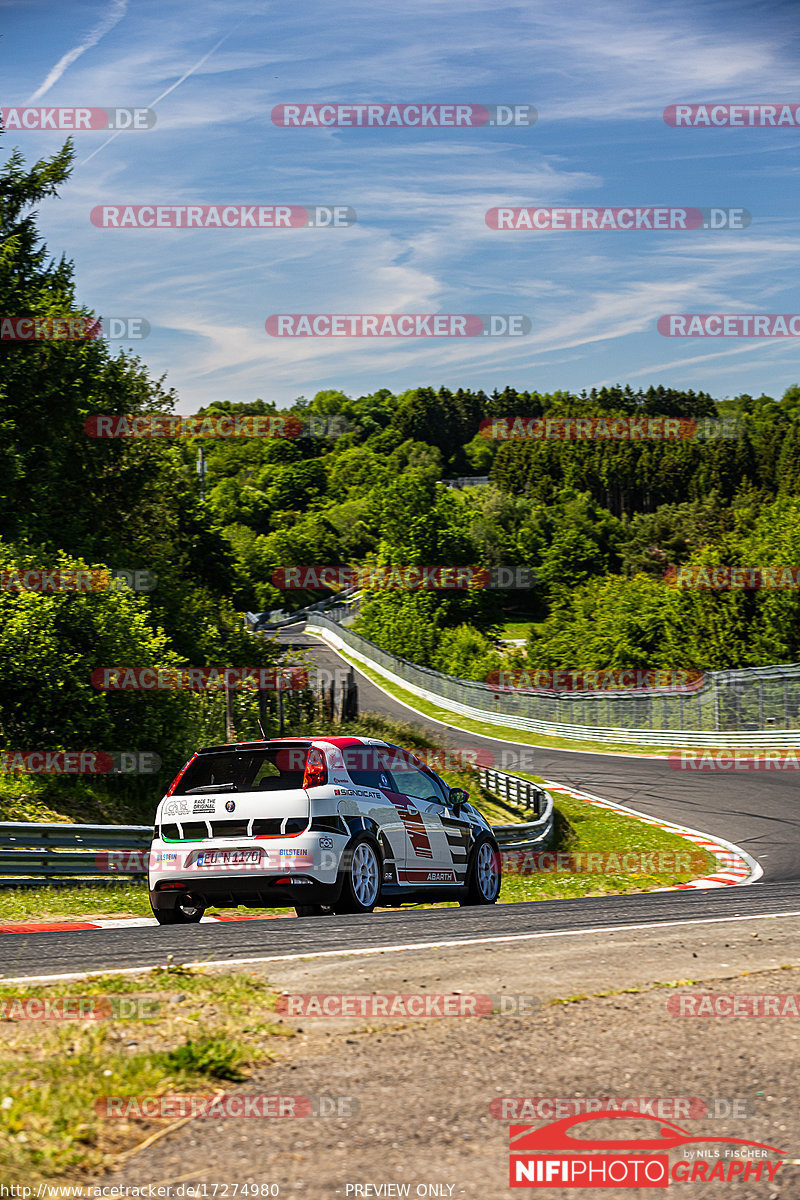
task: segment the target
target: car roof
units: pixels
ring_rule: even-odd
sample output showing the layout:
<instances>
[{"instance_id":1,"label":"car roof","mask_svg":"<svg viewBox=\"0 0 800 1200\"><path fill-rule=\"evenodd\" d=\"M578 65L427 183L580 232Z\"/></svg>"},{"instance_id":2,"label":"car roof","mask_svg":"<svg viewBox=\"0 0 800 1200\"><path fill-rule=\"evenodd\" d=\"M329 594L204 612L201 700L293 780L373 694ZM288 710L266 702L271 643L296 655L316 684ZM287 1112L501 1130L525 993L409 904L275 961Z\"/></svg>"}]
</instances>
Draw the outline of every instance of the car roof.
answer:
<instances>
[{"instance_id":1,"label":"car roof","mask_svg":"<svg viewBox=\"0 0 800 1200\"><path fill-rule=\"evenodd\" d=\"M203 754L215 752L280 748L287 746L323 747L329 745L342 749L357 745L391 746L391 744L380 739L354 736L343 736L311 735L306 737L295 738L287 737L221 744L202 748L198 753Z\"/></svg>"}]
</instances>

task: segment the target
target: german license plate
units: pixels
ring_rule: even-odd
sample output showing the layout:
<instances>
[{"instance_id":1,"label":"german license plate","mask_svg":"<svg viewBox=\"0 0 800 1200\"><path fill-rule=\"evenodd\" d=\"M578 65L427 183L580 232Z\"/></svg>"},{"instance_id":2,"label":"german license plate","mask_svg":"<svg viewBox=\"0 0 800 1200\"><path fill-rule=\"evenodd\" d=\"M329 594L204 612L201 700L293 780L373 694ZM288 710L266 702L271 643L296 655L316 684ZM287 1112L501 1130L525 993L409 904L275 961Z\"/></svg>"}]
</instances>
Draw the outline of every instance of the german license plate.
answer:
<instances>
[{"instance_id":1,"label":"german license plate","mask_svg":"<svg viewBox=\"0 0 800 1200\"><path fill-rule=\"evenodd\" d=\"M210 867L253 864L260 862L262 851L258 848L252 849L222 849L199 852L193 864L198 867Z\"/></svg>"}]
</instances>

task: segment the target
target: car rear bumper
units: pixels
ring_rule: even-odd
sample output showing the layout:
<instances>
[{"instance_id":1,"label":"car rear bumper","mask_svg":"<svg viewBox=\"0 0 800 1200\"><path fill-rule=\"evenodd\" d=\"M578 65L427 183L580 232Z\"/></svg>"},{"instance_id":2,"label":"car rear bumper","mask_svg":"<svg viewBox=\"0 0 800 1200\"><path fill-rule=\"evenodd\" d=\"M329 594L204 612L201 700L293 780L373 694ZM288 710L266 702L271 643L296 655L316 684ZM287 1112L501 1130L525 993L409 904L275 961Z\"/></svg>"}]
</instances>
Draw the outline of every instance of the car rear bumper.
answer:
<instances>
[{"instance_id":1,"label":"car rear bumper","mask_svg":"<svg viewBox=\"0 0 800 1200\"><path fill-rule=\"evenodd\" d=\"M154 839L149 856L148 881L151 897L158 897L158 907L174 907L169 895L189 893L200 896L215 896L215 902L254 903L266 897L273 903L278 893L291 897L282 903L294 903L296 897L321 889L327 893L338 884L341 858L347 842L347 837L306 833L295 837L221 839L177 843ZM233 856L250 858L258 854L256 861L225 861Z\"/></svg>"},{"instance_id":2,"label":"car rear bumper","mask_svg":"<svg viewBox=\"0 0 800 1200\"><path fill-rule=\"evenodd\" d=\"M246 878L212 877L165 881L158 881L150 891L150 898L154 910L170 910L180 901L185 903L188 899L204 907L281 907L305 904L332 904L338 897L341 882L323 883L301 874L256 876L252 874Z\"/></svg>"}]
</instances>

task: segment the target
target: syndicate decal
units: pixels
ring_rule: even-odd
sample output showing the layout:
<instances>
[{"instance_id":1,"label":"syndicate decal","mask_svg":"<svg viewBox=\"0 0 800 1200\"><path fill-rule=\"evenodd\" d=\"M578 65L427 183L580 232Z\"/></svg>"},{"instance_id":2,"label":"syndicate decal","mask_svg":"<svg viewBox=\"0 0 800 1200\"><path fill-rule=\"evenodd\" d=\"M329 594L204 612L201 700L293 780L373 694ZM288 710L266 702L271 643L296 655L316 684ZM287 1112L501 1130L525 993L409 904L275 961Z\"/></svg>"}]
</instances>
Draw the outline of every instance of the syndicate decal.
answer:
<instances>
[{"instance_id":1,"label":"syndicate decal","mask_svg":"<svg viewBox=\"0 0 800 1200\"><path fill-rule=\"evenodd\" d=\"M81 317L70 315L62 317L0 317L0 342L22 342L78 340L122 340L126 341L141 340L149 336L152 327L144 317Z\"/></svg>"},{"instance_id":2,"label":"syndicate decal","mask_svg":"<svg viewBox=\"0 0 800 1200\"><path fill-rule=\"evenodd\" d=\"M791 337L800 336L800 314L757 314L693 313L687 314L665 314L658 318L657 329L662 336L673 337Z\"/></svg>"},{"instance_id":3,"label":"syndicate decal","mask_svg":"<svg viewBox=\"0 0 800 1200\"><path fill-rule=\"evenodd\" d=\"M673 104L664 108L663 117L666 124L675 127L763 127L800 126L800 105L755 103L739 104Z\"/></svg>"},{"instance_id":4,"label":"syndicate decal","mask_svg":"<svg viewBox=\"0 0 800 1200\"><path fill-rule=\"evenodd\" d=\"M435 337L524 336L531 332L532 324L529 317L519 314L272 314L265 322L266 333L275 337Z\"/></svg>"},{"instance_id":5,"label":"syndicate decal","mask_svg":"<svg viewBox=\"0 0 800 1200\"><path fill-rule=\"evenodd\" d=\"M161 759L157 754L146 751L95 751L9 750L0 752L0 772L11 774L93 775L98 774L156 774L161 768Z\"/></svg>"},{"instance_id":6,"label":"syndicate decal","mask_svg":"<svg viewBox=\"0 0 800 1200\"><path fill-rule=\"evenodd\" d=\"M642 852L572 852L501 850L503 873L526 875L544 873L564 875L587 874L621 877L668 874L681 875L698 875L706 872L707 860L703 852L696 849Z\"/></svg>"},{"instance_id":7,"label":"syndicate decal","mask_svg":"<svg viewBox=\"0 0 800 1200\"><path fill-rule=\"evenodd\" d=\"M771 749L765 748L747 749L746 748L708 748L690 750L686 749L669 754L668 760L670 767L677 770L796 770L800 769L800 762L797 749Z\"/></svg>"},{"instance_id":8,"label":"syndicate decal","mask_svg":"<svg viewBox=\"0 0 800 1200\"><path fill-rule=\"evenodd\" d=\"M154 668L109 667L96 669L91 676L92 685L99 690L177 690L200 691L226 688L233 690L244 688L259 690L305 690L308 686L308 672L300 668L284 668L277 672L266 668L248 668L240 667L218 668L196 667Z\"/></svg>"},{"instance_id":9,"label":"syndicate decal","mask_svg":"<svg viewBox=\"0 0 800 1200\"><path fill-rule=\"evenodd\" d=\"M681 1017L791 1017L797 1019L800 1015L800 994L778 994L772 993L750 994L687 994L683 993L668 997L667 1010L671 1015Z\"/></svg>"},{"instance_id":10,"label":"syndicate decal","mask_svg":"<svg viewBox=\"0 0 800 1200\"><path fill-rule=\"evenodd\" d=\"M348 227L357 221L356 211L349 205L213 205L157 204L141 205L98 205L91 210L90 219L93 225L100 228L125 228L194 229L223 228L244 229L253 228L308 228Z\"/></svg>"},{"instance_id":11,"label":"syndicate decal","mask_svg":"<svg viewBox=\"0 0 800 1200\"><path fill-rule=\"evenodd\" d=\"M607 207L603 208L589 207L550 208L542 207L494 207L485 213L485 223L489 228L497 230L566 231L627 231L650 230L743 229L751 225L752 215L744 208L729 208Z\"/></svg>"},{"instance_id":12,"label":"syndicate decal","mask_svg":"<svg viewBox=\"0 0 800 1200\"><path fill-rule=\"evenodd\" d=\"M774 567L756 566L680 566L670 565L665 573L664 579L667 584L679 588L689 588L729 590L785 590L797 590L800 586L800 567L787 565Z\"/></svg>"},{"instance_id":13,"label":"syndicate decal","mask_svg":"<svg viewBox=\"0 0 800 1200\"><path fill-rule=\"evenodd\" d=\"M587 1114L572 1115L542 1127L512 1124L509 1128L510 1187L609 1188L668 1188L671 1182L719 1181L732 1182L773 1182L782 1161L768 1161L767 1154L783 1156L785 1152L773 1146L742 1139L709 1135L698 1137L676 1125L666 1123L660 1118L649 1137L592 1138L572 1134L572 1127L585 1124L590 1130L600 1121L653 1121L637 1112L623 1111L603 1111ZM711 1151L684 1151L688 1156L670 1165L669 1152L692 1145L713 1146ZM705 1156L692 1162L688 1155Z\"/></svg>"},{"instance_id":14,"label":"syndicate decal","mask_svg":"<svg viewBox=\"0 0 800 1200\"><path fill-rule=\"evenodd\" d=\"M273 107L271 117L273 124L283 128L334 127L383 128L394 127L424 128L445 127L469 128L490 126L530 126L536 122L538 113L532 104L499 105L463 104L413 104L369 103L349 104L335 103L291 104L283 103Z\"/></svg>"},{"instance_id":15,"label":"syndicate decal","mask_svg":"<svg viewBox=\"0 0 800 1200\"><path fill-rule=\"evenodd\" d=\"M486 677L486 685L496 692L530 693L613 691L662 692L679 693L694 692L703 687L705 682L704 674L693 669L681 670L670 669L610 668L597 670L535 669L493 670Z\"/></svg>"},{"instance_id":16,"label":"syndicate decal","mask_svg":"<svg viewBox=\"0 0 800 1200\"><path fill-rule=\"evenodd\" d=\"M485 439L502 441L533 440L583 441L589 440L614 441L650 441L701 440L737 437L740 431L740 425L736 417L691 419L658 416L581 418L569 417L529 417L514 416L487 418L480 423L479 432Z\"/></svg>"},{"instance_id":17,"label":"syndicate decal","mask_svg":"<svg viewBox=\"0 0 800 1200\"><path fill-rule=\"evenodd\" d=\"M274 586L283 590L337 588L384 589L430 589L455 590L475 588L498 590L527 590L535 584L535 572L526 566L485 568L473 566L394 566L368 567L341 565L337 566L295 566L276 568L271 577Z\"/></svg>"},{"instance_id":18,"label":"syndicate decal","mask_svg":"<svg viewBox=\"0 0 800 1200\"><path fill-rule=\"evenodd\" d=\"M3 128L7 130L69 130L75 132L105 130L144 130L153 128L156 123L156 112L151 108L55 107L4 107L0 108Z\"/></svg>"}]
</instances>

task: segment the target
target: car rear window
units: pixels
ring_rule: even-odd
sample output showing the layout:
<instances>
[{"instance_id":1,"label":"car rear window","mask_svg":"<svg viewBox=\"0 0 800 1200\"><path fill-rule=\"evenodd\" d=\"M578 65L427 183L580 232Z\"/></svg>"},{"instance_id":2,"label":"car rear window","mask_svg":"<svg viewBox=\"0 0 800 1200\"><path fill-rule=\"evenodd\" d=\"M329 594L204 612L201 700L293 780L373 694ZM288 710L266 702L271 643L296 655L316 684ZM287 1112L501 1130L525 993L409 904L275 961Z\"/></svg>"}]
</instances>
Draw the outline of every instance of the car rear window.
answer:
<instances>
[{"instance_id":1,"label":"car rear window","mask_svg":"<svg viewBox=\"0 0 800 1200\"><path fill-rule=\"evenodd\" d=\"M307 747L276 747L264 750L224 751L198 755L189 766L176 787L174 795L198 794L202 792L225 792L282 791L302 788Z\"/></svg>"}]
</instances>

